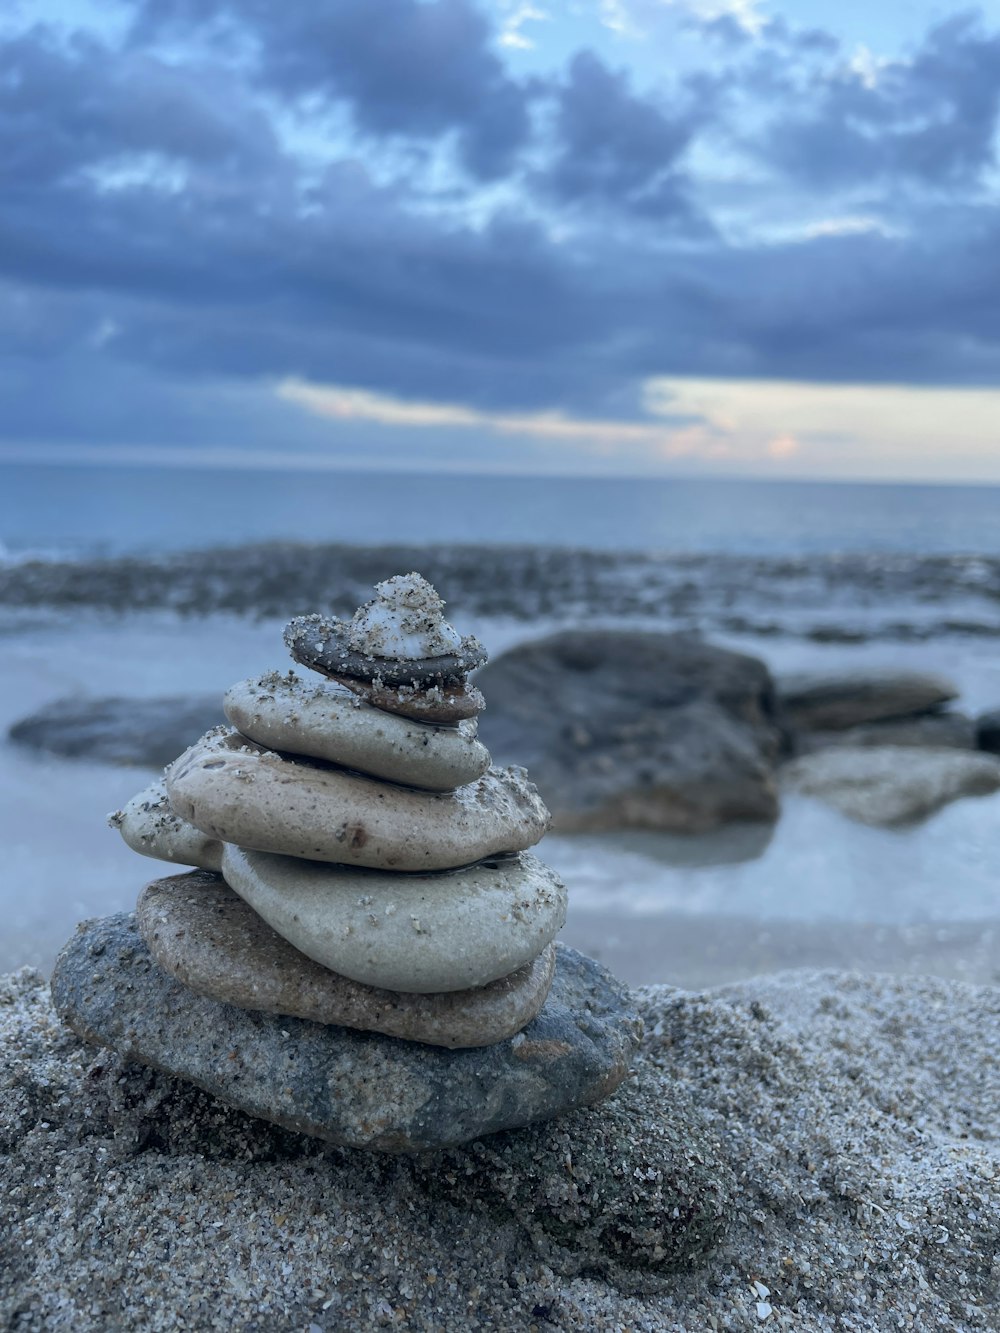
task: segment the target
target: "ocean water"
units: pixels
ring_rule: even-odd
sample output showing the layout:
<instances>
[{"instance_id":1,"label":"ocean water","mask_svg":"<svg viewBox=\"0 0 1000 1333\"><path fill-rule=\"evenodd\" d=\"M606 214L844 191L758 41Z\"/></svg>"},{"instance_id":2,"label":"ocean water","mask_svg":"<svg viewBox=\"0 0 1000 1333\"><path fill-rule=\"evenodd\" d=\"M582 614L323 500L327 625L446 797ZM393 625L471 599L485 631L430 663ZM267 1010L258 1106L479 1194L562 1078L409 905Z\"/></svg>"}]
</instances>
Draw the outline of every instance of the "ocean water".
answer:
<instances>
[{"instance_id":1,"label":"ocean water","mask_svg":"<svg viewBox=\"0 0 1000 1333\"><path fill-rule=\"evenodd\" d=\"M943 672L961 689L960 709L975 714L1000 703L1000 488L487 477L0 465L0 567L16 594L0 607L0 972L27 961L45 968L80 917L128 908L157 865L139 861L104 824L104 815L148 783L147 773L33 754L5 740L11 723L59 698L220 692L235 680L286 663L280 633L286 586L265 619L222 612L208 595L205 609L191 613L186 590L227 578L256 588L276 557L265 549L222 560L172 561L159 604L89 598L98 567L76 564L73 597L48 603L44 589L59 585L29 559L163 553L271 541L425 545L443 554L444 591L457 624L480 635L494 656L521 641L570 623L699 629L718 643L760 656L776 671L900 668ZM809 922L855 930L982 923L982 939L1000 939L1000 800L1000 795L958 802L911 831L870 830L812 802L790 799L775 830L697 840L641 835L546 839L544 855L566 879L575 913L601 922L598 937L630 918L648 923L650 940L679 919L795 928ZM508 579L519 605L531 590L537 610L517 620L489 606L500 566L477 551L447 555L448 543L516 544L529 552L516 568L558 583L559 596L548 601L524 577ZM535 561L529 548L563 548Z\"/></svg>"},{"instance_id":2,"label":"ocean water","mask_svg":"<svg viewBox=\"0 0 1000 1333\"><path fill-rule=\"evenodd\" d=\"M85 555L172 550L275 540L351 543L514 543L608 550L785 555L849 552L1000 553L1000 487L859 484L675 479L564 478L344 472L288 472L150 467L83 467L0 464L0 549L10 560L41 552Z\"/></svg>"}]
</instances>

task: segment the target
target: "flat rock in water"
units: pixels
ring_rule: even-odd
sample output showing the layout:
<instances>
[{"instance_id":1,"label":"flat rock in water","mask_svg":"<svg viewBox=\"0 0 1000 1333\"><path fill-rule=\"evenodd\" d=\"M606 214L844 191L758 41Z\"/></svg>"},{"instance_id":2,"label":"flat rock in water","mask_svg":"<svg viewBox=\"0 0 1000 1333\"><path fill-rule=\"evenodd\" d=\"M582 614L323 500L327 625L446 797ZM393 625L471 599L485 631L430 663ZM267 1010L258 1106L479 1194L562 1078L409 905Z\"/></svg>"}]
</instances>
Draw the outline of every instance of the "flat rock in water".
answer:
<instances>
[{"instance_id":1,"label":"flat rock in water","mask_svg":"<svg viewBox=\"0 0 1000 1333\"><path fill-rule=\"evenodd\" d=\"M555 949L550 944L535 961L486 987L440 994L403 993L361 985L310 960L274 931L219 877L193 873L151 882L143 891L135 908L138 928L159 966L196 993L240 1008L287 1015L452 1048L488 1045L513 1036L538 1014L549 991L555 963Z\"/></svg>"},{"instance_id":2,"label":"flat rock in water","mask_svg":"<svg viewBox=\"0 0 1000 1333\"><path fill-rule=\"evenodd\" d=\"M893 719L863 724L840 730L813 731L801 732L795 738L797 752L803 754L837 746L893 746L947 748L973 750L977 748L977 729L975 721L967 715L957 712L926 713L916 717Z\"/></svg>"},{"instance_id":3,"label":"flat rock in water","mask_svg":"<svg viewBox=\"0 0 1000 1333\"><path fill-rule=\"evenodd\" d=\"M403 871L430 871L466 865L497 853L523 850L539 841L548 827L548 812L522 769L491 769L477 781L449 794L419 791L301 759L285 759L232 732L221 730L208 734L176 760L166 773L167 791L175 813L213 837L253 849L309 859Z\"/></svg>"},{"instance_id":4,"label":"flat rock in water","mask_svg":"<svg viewBox=\"0 0 1000 1333\"><path fill-rule=\"evenodd\" d=\"M979 717L976 724L978 745L983 750L994 753L1000 753L1000 710L995 710L984 714Z\"/></svg>"},{"instance_id":5,"label":"flat rock in water","mask_svg":"<svg viewBox=\"0 0 1000 1333\"><path fill-rule=\"evenodd\" d=\"M222 870L227 883L279 934L319 965L366 985L400 991L427 993L464 990L496 981L535 959L563 927L567 906L566 888L554 872L529 853L482 863L441 874L415 875L392 874L262 853L227 844L223 850Z\"/></svg>"},{"instance_id":6,"label":"flat rock in water","mask_svg":"<svg viewBox=\"0 0 1000 1333\"><path fill-rule=\"evenodd\" d=\"M15 742L51 754L118 765L161 769L207 730L225 721L217 696L144 698L111 697L90 699L74 697L57 700L10 727L9 736Z\"/></svg>"},{"instance_id":7,"label":"flat rock in water","mask_svg":"<svg viewBox=\"0 0 1000 1333\"><path fill-rule=\"evenodd\" d=\"M224 706L227 717L242 734L270 749L322 759L390 781L433 790L451 790L476 780L490 768L490 754L477 739L474 721L455 727L435 726L385 712L370 705L343 686L331 681L308 682L292 674L273 673L254 681L243 681L226 692Z\"/></svg>"},{"instance_id":8,"label":"flat rock in water","mask_svg":"<svg viewBox=\"0 0 1000 1333\"><path fill-rule=\"evenodd\" d=\"M109 823L117 828L126 844L141 855L178 864L198 867L205 870L216 871L221 867L222 843L176 815L171 807L164 780L159 778L131 799L123 809L109 816Z\"/></svg>"},{"instance_id":9,"label":"flat rock in water","mask_svg":"<svg viewBox=\"0 0 1000 1333\"><path fill-rule=\"evenodd\" d=\"M915 822L959 797L988 795L1000 789L1000 757L951 749L901 747L863 748L840 747L806 755L788 764L781 775L786 789L823 800L851 818L873 826L894 826Z\"/></svg>"},{"instance_id":10,"label":"flat rock in water","mask_svg":"<svg viewBox=\"0 0 1000 1333\"><path fill-rule=\"evenodd\" d=\"M940 707L957 697L959 690L949 681L935 674L891 671L860 671L830 674L803 673L781 677L777 682L778 699L785 719L792 728L814 731L840 730L861 724L922 714Z\"/></svg>"},{"instance_id":11,"label":"flat rock in water","mask_svg":"<svg viewBox=\"0 0 1000 1333\"><path fill-rule=\"evenodd\" d=\"M485 668L478 678L491 706L480 722L480 736L498 762L523 761L553 814L553 827L561 831L598 831L632 827L683 833L706 832L731 822L772 822L779 812L773 768L782 744L768 671L761 661L715 647L691 635L598 630L564 632L516 647Z\"/></svg>"},{"instance_id":12,"label":"flat rock in water","mask_svg":"<svg viewBox=\"0 0 1000 1333\"><path fill-rule=\"evenodd\" d=\"M59 1016L82 1038L197 1085L241 1111L334 1143L388 1152L412 1152L457 1145L500 1130L527 1125L607 1098L625 1077L642 1029L628 991L595 961L559 945L554 980L543 1010L521 1034L493 1046L455 1051L295 1019L245 1011L197 995L156 966L131 914L84 922L58 957L50 987Z\"/></svg>"}]
</instances>

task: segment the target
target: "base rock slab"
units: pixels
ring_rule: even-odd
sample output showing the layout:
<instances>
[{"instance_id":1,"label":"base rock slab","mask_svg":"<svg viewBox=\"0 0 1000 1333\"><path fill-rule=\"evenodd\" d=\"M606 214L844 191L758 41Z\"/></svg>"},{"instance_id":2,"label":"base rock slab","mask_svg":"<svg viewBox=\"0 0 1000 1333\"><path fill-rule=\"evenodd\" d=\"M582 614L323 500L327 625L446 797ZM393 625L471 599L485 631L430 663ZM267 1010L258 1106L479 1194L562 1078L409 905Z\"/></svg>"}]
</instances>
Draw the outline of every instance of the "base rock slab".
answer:
<instances>
[{"instance_id":1,"label":"base rock slab","mask_svg":"<svg viewBox=\"0 0 1000 1333\"><path fill-rule=\"evenodd\" d=\"M82 923L57 960L51 985L54 1004L62 1019L85 1040L199 1086L238 1110L339 1145L399 1153L453 1146L502 1130L527 1125L607 1098L624 1079L642 1032L629 991L594 960L558 945L555 976L543 1010L523 1032L493 1047L451 1051L289 1018L248 1012L198 996L157 967L130 913Z\"/></svg>"}]
</instances>

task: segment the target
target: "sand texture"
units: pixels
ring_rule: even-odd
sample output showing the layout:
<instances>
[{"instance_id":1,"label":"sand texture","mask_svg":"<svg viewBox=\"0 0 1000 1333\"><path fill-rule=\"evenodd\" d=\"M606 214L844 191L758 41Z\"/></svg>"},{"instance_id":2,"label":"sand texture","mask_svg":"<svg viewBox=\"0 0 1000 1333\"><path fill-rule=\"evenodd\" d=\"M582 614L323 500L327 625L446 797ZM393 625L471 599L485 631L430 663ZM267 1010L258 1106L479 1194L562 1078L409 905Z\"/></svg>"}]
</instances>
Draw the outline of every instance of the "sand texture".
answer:
<instances>
[{"instance_id":1,"label":"sand texture","mask_svg":"<svg viewBox=\"0 0 1000 1333\"><path fill-rule=\"evenodd\" d=\"M130 1328L528 1330L797 1330L995 1330L1000 1328L1000 990L940 980L833 973L787 973L697 994L655 986L639 993L647 1037L633 1077L606 1106L441 1154L399 1159L335 1148L242 1117L199 1092L85 1047L57 1023L40 976L25 969L0 984L0 1326L26 1330Z\"/></svg>"}]
</instances>

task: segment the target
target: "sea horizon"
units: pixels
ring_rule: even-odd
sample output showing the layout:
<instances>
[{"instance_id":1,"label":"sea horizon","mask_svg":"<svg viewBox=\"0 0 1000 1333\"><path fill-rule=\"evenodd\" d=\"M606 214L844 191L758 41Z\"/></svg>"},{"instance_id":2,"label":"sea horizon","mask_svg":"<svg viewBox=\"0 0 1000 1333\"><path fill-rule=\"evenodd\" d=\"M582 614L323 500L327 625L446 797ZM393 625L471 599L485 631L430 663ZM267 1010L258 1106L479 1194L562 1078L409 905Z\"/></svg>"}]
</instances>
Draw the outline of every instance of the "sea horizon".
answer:
<instances>
[{"instance_id":1,"label":"sea horizon","mask_svg":"<svg viewBox=\"0 0 1000 1333\"><path fill-rule=\"evenodd\" d=\"M711 552L800 556L868 552L992 554L1000 547L1000 485L991 483L685 476L647 477L334 468L280 470L152 463L17 463L0 460L0 560L87 558L278 541L371 543L522 544L679 555Z\"/></svg>"}]
</instances>

